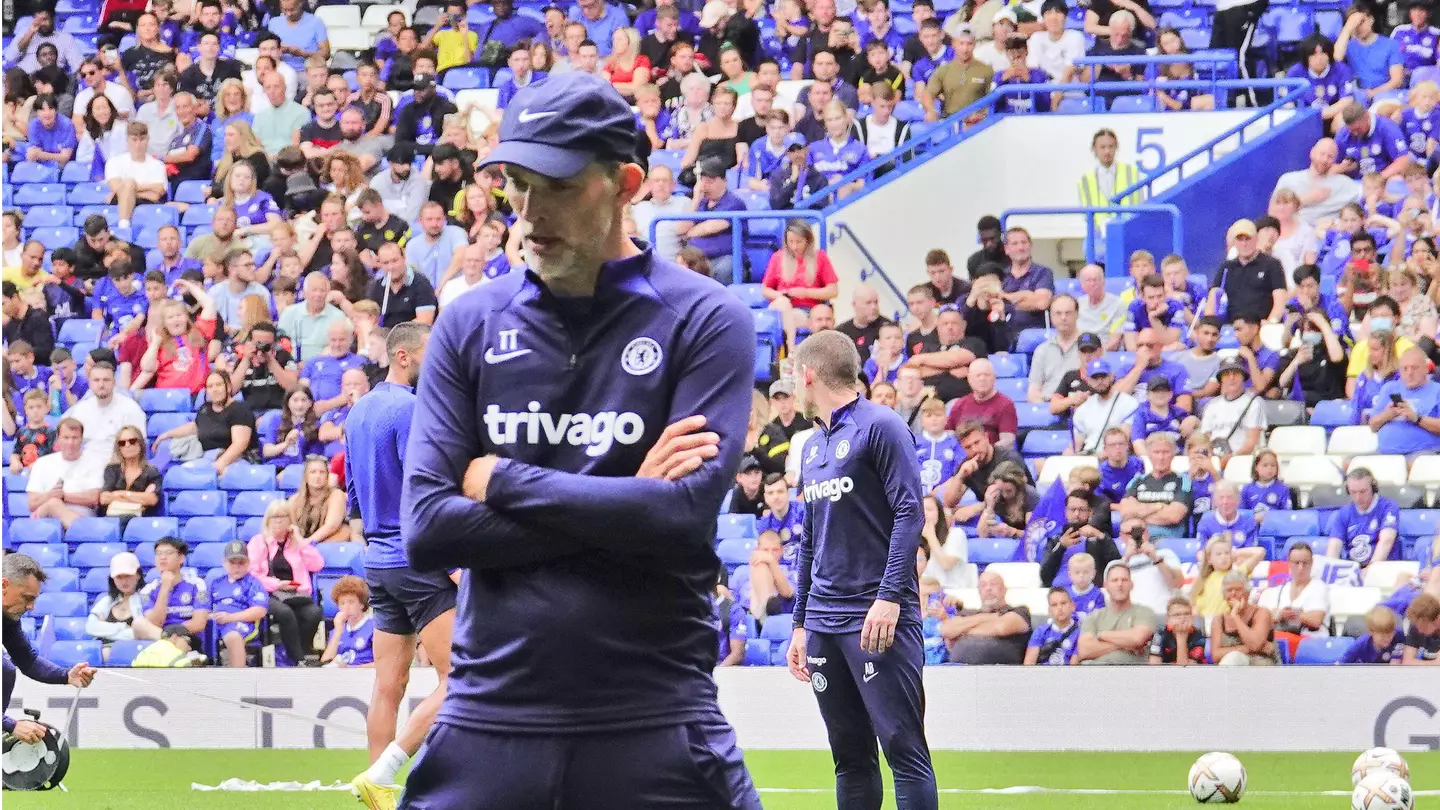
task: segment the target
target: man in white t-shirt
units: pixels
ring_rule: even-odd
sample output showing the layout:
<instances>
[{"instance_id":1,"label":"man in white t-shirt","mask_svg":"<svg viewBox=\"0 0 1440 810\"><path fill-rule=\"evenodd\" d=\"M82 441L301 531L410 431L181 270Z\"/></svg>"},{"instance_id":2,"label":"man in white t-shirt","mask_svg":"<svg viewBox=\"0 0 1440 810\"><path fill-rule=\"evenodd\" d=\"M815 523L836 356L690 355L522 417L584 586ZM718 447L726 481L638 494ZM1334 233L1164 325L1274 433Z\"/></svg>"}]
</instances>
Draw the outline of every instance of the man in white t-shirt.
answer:
<instances>
[{"instance_id":1,"label":"man in white t-shirt","mask_svg":"<svg viewBox=\"0 0 1440 810\"><path fill-rule=\"evenodd\" d=\"M136 111L133 97L129 90L120 84L105 80L106 69L98 56L91 56L83 62L79 70L80 88L75 96L72 119L78 131L84 129L84 116L91 100L97 92L108 98L119 119L129 119Z\"/></svg>"},{"instance_id":2,"label":"man in white t-shirt","mask_svg":"<svg viewBox=\"0 0 1440 810\"><path fill-rule=\"evenodd\" d=\"M1215 442L1224 442L1228 447L1216 449L1220 455L1249 455L1257 448L1261 435L1268 425L1263 403L1255 401L1256 393L1246 392L1244 387L1249 375L1247 364L1238 357L1227 359L1219 364L1216 375L1220 385L1220 395L1207 402L1202 418L1200 432Z\"/></svg>"},{"instance_id":3,"label":"man in white t-shirt","mask_svg":"<svg viewBox=\"0 0 1440 810\"><path fill-rule=\"evenodd\" d=\"M263 80L270 72L278 72L284 80L286 94L284 98L292 99L296 96L299 78L295 69L281 60L279 39L272 34L265 33L258 44L258 53L253 69L242 71L242 82L250 99L250 112L256 113L273 107L263 90Z\"/></svg>"},{"instance_id":4,"label":"man in white t-shirt","mask_svg":"<svg viewBox=\"0 0 1440 810\"><path fill-rule=\"evenodd\" d=\"M153 203L161 202L166 198L167 182L165 164L149 153L149 129L147 124L135 120L127 125L127 153L110 158L105 164L105 180L111 191L111 201L119 206L119 227L130 228L130 218L138 201Z\"/></svg>"},{"instance_id":5,"label":"man in white t-shirt","mask_svg":"<svg viewBox=\"0 0 1440 810\"><path fill-rule=\"evenodd\" d=\"M445 284L438 293L438 306L443 309L460 296L480 286L488 281L485 275L485 249L480 243L471 243L464 248L461 267L462 273Z\"/></svg>"},{"instance_id":6,"label":"man in white t-shirt","mask_svg":"<svg viewBox=\"0 0 1440 810\"><path fill-rule=\"evenodd\" d=\"M93 364L87 374L89 393L66 412L65 417L78 421L84 429L83 453L88 456L94 456L108 463L113 454L116 436L123 427L132 426L144 434L146 430L146 416L139 404L129 397L115 395L115 368L111 363L102 361Z\"/></svg>"},{"instance_id":7,"label":"man in white t-shirt","mask_svg":"<svg viewBox=\"0 0 1440 810\"><path fill-rule=\"evenodd\" d=\"M1044 29L1031 34L1028 40L1028 55L1035 66L1046 71L1054 82L1063 83L1073 81L1076 72L1075 61L1085 56L1086 44L1084 34L1080 31L1066 28L1068 10L1064 0L1046 0L1041 9L1041 17Z\"/></svg>"},{"instance_id":8,"label":"man in white t-shirt","mask_svg":"<svg viewBox=\"0 0 1440 810\"><path fill-rule=\"evenodd\" d=\"M1106 431L1114 427L1127 427L1139 406L1139 401L1129 393L1115 390L1115 375L1107 359L1099 358L1087 363L1085 373L1090 379L1090 384L1093 394L1075 409L1073 417L1073 439L1075 452L1085 454L1095 454Z\"/></svg>"},{"instance_id":9,"label":"man in white t-shirt","mask_svg":"<svg viewBox=\"0 0 1440 810\"><path fill-rule=\"evenodd\" d=\"M103 471L109 459L85 455L82 451L84 426L75 419L63 418L56 431L55 451L36 460L32 465L26 489L28 505L32 518L57 518L67 530L77 518L95 516L103 481Z\"/></svg>"},{"instance_id":10,"label":"man in white t-shirt","mask_svg":"<svg viewBox=\"0 0 1440 810\"><path fill-rule=\"evenodd\" d=\"M1183 582L1184 576L1178 556L1169 549L1158 549L1154 546L1144 519L1130 517L1121 524L1121 534L1115 539L1122 549L1122 560L1131 571L1133 584L1131 600L1134 604L1143 605L1162 615L1166 609L1169 601Z\"/></svg>"},{"instance_id":11,"label":"man in white t-shirt","mask_svg":"<svg viewBox=\"0 0 1440 810\"><path fill-rule=\"evenodd\" d=\"M1257 604L1271 611L1275 631L1295 633L1306 636L1330 637L1330 600L1329 587L1326 583L1313 579L1314 553L1309 545L1297 542L1287 554L1291 580L1283 585L1265 588L1261 593Z\"/></svg>"}]
</instances>

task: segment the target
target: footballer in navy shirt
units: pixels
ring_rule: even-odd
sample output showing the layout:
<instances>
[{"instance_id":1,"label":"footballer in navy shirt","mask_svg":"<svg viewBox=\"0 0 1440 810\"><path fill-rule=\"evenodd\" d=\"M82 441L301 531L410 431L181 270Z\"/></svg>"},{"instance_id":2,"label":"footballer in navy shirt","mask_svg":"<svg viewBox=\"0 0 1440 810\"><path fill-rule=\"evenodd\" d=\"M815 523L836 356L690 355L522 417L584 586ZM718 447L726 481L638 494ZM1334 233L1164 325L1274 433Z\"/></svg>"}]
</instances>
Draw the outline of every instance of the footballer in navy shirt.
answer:
<instances>
[{"instance_id":1,"label":"footballer in navy shirt","mask_svg":"<svg viewBox=\"0 0 1440 810\"><path fill-rule=\"evenodd\" d=\"M861 368L853 342L842 333L826 330L808 337L793 353L802 396L818 413L815 432L805 445L801 469L808 525L801 543L793 634L786 660L794 677L811 685L828 730L836 775L837 805L842 808L879 808L883 796L876 744L877 737L893 772L896 804L902 810L938 807L937 788L923 726L924 694L921 674L925 656L916 567L916 551L923 523L920 469L909 428L894 411L860 397L854 387Z\"/></svg>"},{"instance_id":2,"label":"footballer in navy shirt","mask_svg":"<svg viewBox=\"0 0 1440 810\"><path fill-rule=\"evenodd\" d=\"M686 270L624 236L624 209L645 179L634 157L634 122L629 105L610 84L589 74L568 71L521 89L505 112L488 164L503 164L528 269L507 274L462 296L441 312L429 344L406 458L401 526L410 564L419 571L463 567L447 693L423 753L410 773L401 808L625 807L648 806L761 807L735 738L717 703L714 520L740 461L751 403L754 337L750 312L712 279Z\"/></svg>"}]
</instances>

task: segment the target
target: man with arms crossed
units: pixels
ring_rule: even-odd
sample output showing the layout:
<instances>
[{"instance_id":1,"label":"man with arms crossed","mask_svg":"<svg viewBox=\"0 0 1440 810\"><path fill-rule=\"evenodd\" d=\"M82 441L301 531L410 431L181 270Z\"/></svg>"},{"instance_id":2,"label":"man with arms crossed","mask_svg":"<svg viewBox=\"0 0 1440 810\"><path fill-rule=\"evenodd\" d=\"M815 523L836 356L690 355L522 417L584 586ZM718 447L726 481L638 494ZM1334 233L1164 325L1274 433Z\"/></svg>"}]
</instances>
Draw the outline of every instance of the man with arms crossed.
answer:
<instances>
[{"instance_id":1,"label":"man with arms crossed","mask_svg":"<svg viewBox=\"0 0 1440 810\"><path fill-rule=\"evenodd\" d=\"M750 312L716 283L641 248L625 236L624 209L645 179L634 157L634 118L628 104L606 81L571 71L519 89L500 124L500 143L485 159L504 166L530 272L507 274L456 299L438 317L416 408L405 471L402 529L410 562L417 570L468 569L462 581L447 695L406 786L401 807L519 810L560 807L636 807L757 808L761 806L731 728L719 710L712 672L716 662L714 517L738 467L750 408L754 343Z\"/></svg>"},{"instance_id":2,"label":"man with arms crossed","mask_svg":"<svg viewBox=\"0 0 1440 810\"><path fill-rule=\"evenodd\" d=\"M879 810L884 792L875 742L878 736L894 775L896 804L900 810L920 810L938 807L937 787L923 726L924 698L922 675L924 656L915 557L923 521L920 475L912 434L894 411L859 397L854 386L860 370L854 342L840 332L826 331L811 336L796 349L794 358L803 399L814 406L818 415L816 433L807 441L801 466L808 523L800 547L793 636L786 660L794 677L811 684L828 730L836 774L837 806L843 810Z\"/></svg>"},{"instance_id":3,"label":"man with arms crossed","mask_svg":"<svg viewBox=\"0 0 1440 810\"><path fill-rule=\"evenodd\" d=\"M443 571L422 572L411 568L402 543L398 481L402 479L417 383L431 327L410 321L392 328L385 343L389 362L387 378L354 404L345 420L345 460L350 512L359 509L367 542L365 566L375 624L373 647L376 674L367 725L371 767L352 781L352 791L372 810L395 807L397 789L392 785L399 770L419 748L445 697L457 592L456 585ZM407 686L417 635L436 671L439 686L414 709L400 735L396 735L397 714Z\"/></svg>"}]
</instances>

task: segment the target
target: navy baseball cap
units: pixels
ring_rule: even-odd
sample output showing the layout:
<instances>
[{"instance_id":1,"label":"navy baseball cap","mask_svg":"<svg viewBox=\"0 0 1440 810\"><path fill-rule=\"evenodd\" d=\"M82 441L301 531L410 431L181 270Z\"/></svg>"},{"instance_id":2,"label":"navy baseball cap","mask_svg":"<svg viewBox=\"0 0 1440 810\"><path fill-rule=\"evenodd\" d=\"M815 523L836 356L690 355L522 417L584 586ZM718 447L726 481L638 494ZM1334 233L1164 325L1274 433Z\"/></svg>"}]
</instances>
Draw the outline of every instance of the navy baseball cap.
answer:
<instances>
[{"instance_id":1,"label":"navy baseball cap","mask_svg":"<svg viewBox=\"0 0 1440 810\"><path fill-rule=\"evenodd\" d=\"M1091 377L1106 376L1112 375L1112 371L1109 363L1104 359L1096 359L1091 361L1086 368L1086 374Z\"/></svg>"},{"instance_id":2,"label":"navy baseball cap","mask_svg":"<svg viewBox=\"0 0 1440 810\"><path fill-rule=\"evenodd\" d=\"M573 71L551 76L522 88L509 103L500 125L498 144L479 165L510 164L553 178L570 178L595 162L633 162L636 134L635 116L629 105L611 84L593 75Z\"/></svg>"}]
</instances>

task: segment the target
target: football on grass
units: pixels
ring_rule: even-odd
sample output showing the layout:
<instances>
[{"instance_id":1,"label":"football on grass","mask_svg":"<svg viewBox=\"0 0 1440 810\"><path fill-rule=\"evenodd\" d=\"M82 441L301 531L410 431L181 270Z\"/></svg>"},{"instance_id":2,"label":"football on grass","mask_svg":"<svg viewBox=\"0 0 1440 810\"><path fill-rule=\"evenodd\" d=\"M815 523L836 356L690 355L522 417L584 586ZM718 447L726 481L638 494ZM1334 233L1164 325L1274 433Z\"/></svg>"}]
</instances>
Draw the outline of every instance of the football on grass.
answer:
<instances>
[{"instance_id":1,"label":"football on grass","mask_svg":"<svg viewBox=\"0 0 1440 810\"><path fill-rule=\"evenodd\" d=\"M1414 807L1412 790L1407 780L1383 771L1375 771L1361 780L1352 793L1352 810L1410 810Z\"/></svg>"},{"instance_id":2,"label":"football on grass","mask_svg":"<svg viewBox=\"0 0 1440 810\"><path fill-rule=\"evenodd\" d=\"M1378 747L1367 750L1358 756L1352 768L1352 786L1357 786L1366 777L1374 773L1386 773L1408 781L1409 771L1407 761L1396 751L1390 748Z\"/></svg>"},{"instance_id":3,"label":"football on grass","mask_svg":"<svg viewBox=\"0 0 1440 810\"><path fill-rule=\"evenodd\" d=\"M1190 769L1188 785L1192 795L1198 803L1238 803L1243 796L1246 785L1246 772L1242 763L1231 754L1220 752L1204 753Z\"/></svg>"}]
</instances>

